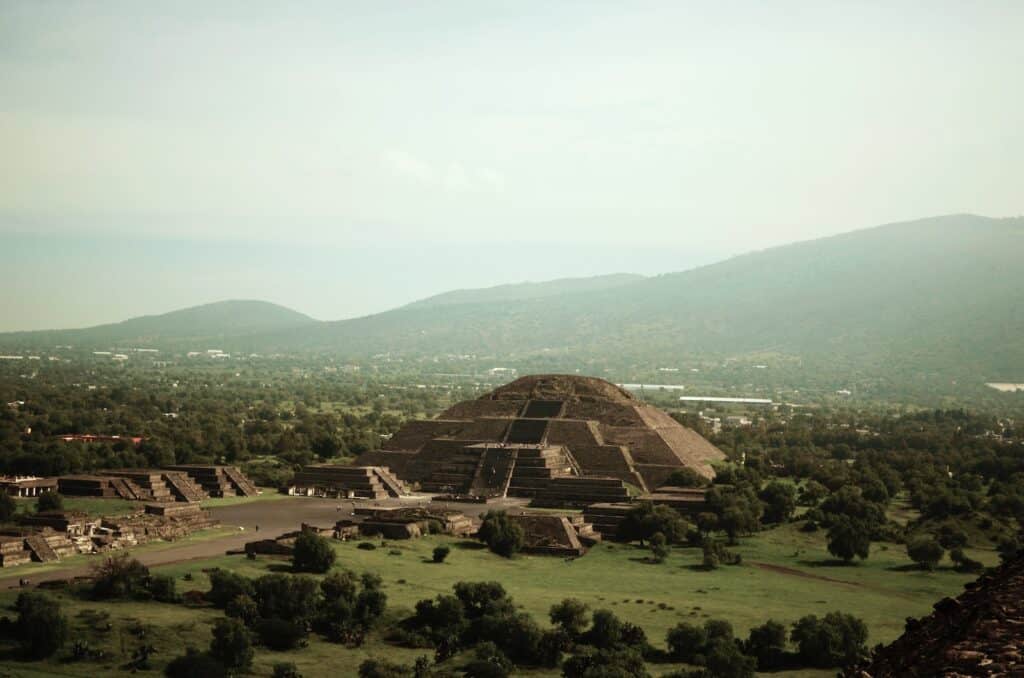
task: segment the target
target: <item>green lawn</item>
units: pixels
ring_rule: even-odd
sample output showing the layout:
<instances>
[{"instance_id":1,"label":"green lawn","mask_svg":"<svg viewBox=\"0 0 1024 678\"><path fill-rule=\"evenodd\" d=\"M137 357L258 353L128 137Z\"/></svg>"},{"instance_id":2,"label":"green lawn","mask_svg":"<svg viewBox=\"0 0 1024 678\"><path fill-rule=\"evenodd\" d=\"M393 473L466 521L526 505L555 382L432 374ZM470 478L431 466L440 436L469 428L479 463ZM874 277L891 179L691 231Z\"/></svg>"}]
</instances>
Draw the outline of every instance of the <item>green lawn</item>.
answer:
<instances>
[{"instance_id":1,"label":"green lawn","mask_svg":"<svg viewBox=\"0 0 1024 678\"><path fill-rule=\"evenodd\" d=\"M548 607L564 597L577 597L595 608L606 608L644 628L652 642L662 647L666 630L681 620L700 622L711 617L731 620L739 635L770 617L789 624L801 616L839 610L860 616L870 628L869 645L890 641L902 632L904 617L925 615L939 598L957 594L972 577L944 569L931 573L905 569L910 564L901 545L873 544L871 558L854 566L829 565L822 532L807 535L788 525L750 537L738 549L745 563L707 573L696 568L701 556L697 549L675 549L663 565L644 562L646 551L632 546L601 544L581 558L570 561L555 557L524 556L508 561L465 541L438 536L392 543L372 551L358 549L355 542L336 543L340 565L359 571L375 571L383 576L391 615L407 615L417 600L450 591L453 583L462 580L500 580L520 607L546 624ZM129 631L134 619L153 626L151 633L159 652L154 663L158 668L188 645L208 646L210 623L220 612L151 603L95 603L61 595L77 631L118 658L103 666L104 673L115 673L137 643ZM426 651L391 647L372 637L363 649L347 648L312 638L308 648L288 653L257 652L254 674L268 676L274 661L294 661L306 676L326 675L324 667L330 665L330 675L353 675L360 661L371 655L409 663ZM224 556L208 560L165 566L158 569L179 578L179 591L208 589L205 567L227 567L252 577L283 567L287 561L265 557L252 562L242 557ZM80 613L92 609L109 610L114 631L99 634ZM84 665L53 663L44 664L57 675L90 675L97 671ZM427 563L434 546L444 542L454 547L446 563ZM993 565L997 559L992 551L971 551L971 556ZM834 671L804 671L787 676L830 676ZM9 604L17 592L2 592L0 603ZM655 676L676 667L651 666ZM532 675L558 675L549 671Z\"/></svg>"},{"instance_id":2,"label":"green lawn","mask_svg":"<svg viewBox=\"0 0 1024 678\"><path fill-rule=\"evenodd\" d=\"M122 515L133 512L142 508L143 503L123 500L118 498L85 497L63 496L63 505L65 510L83 512L91 516L111 516ZM19 513L30 513L36 510L36 498L17 499Z\"/></svg>"}]
</instances>

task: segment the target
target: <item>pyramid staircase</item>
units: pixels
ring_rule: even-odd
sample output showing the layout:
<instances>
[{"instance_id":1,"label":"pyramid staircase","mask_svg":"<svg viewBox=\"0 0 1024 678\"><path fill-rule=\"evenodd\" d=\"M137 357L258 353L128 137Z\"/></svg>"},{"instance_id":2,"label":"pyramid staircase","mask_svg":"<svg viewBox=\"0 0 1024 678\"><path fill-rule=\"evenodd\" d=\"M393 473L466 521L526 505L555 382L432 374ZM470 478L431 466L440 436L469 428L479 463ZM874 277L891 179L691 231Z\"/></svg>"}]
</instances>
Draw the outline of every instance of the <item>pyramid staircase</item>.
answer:
<instances>
[{"instance_id":1,"label":"pyramid staircase","mask_svg":"<svg viewBox=\"0 0 1024 678\"><path fill-rule=\"evenodd\" d=\"M26 536L24 541L27 549L35 559L41 562L54 562L60 559L58 555L43 536L39 535Z\"/></svg>"},{"instance_id":2,"label":"pyramid staircase","mask_svg":"<svg viewBox=\"0 0 1024 678\"><path fill-rule=\"evenodd\" d=\"M163 475L164 481L177 500L187 502L198 502L209 498L208 494L184 472L166 471Z\"/></svg>"},{"instance_id":3,"label":"pyramid staircase","mask_svg":"<svg viewBox=\"0 0 1024 678\"><path fill-rule=\"evenodd\" d=\"M379 481L385 488L392 497L408 496L411 492L406 485L385 466L373 467Z\"/></svg>"},{"instance_id":4,"label":"pyramid staircase","mask_svg":"<svg viewBox=\"0 0 1024 678\"><path fill-rule=\"evenodd\" d=\"M223 472L234 486L236 493L246 496L255 496L259 494L259 490L240 470L233 466L224 466Z\"/></svg>"},{"instance_id":5,"label":"pyramid staircase","mask_svg":"<svg viewBox=\"0 0 1024 678\"><path fill-rule=\"evenodd\" d=\"M578 473L564 447L535 448L531 447L519 448L514 469L509 478L506 489L506 495L521 497L534 497L551 483L552 479L573 476Z\"/></svg>"}]
</instances>

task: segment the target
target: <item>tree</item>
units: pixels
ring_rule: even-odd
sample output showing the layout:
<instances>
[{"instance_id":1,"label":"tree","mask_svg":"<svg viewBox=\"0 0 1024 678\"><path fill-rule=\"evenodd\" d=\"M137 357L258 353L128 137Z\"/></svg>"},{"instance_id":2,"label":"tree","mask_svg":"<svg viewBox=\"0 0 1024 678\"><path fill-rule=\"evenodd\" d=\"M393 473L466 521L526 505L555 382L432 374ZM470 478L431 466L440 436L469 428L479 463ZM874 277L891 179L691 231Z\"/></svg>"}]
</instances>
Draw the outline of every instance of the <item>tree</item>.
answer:
<instances>
[{"instance_id":1,"label":"tree","mask_svg":"<svg viewBox=\"0 0 1024 678\"><path fill-rule=\"evenodd\" d=\"M658 563L664 562L670 552L665 535L660 532L655 532L650 539L650 548L654 561Z\"/></svg>"},{"instance_id":2,"label":"tree","mask_svg":"<svg viewBox=\"0 0 1024 678\"><path fill-rule=\"evenodd\" d=\"M910 540L907 544L906 549L909 557L924 570L934 570L944 554L944 549L931 535L918 535Z\"/></svg>"},{"instance_id":3,"label":"tree","mask_svg":"<svg viewBox=\"0 0 1024 678\"><path fill-rule=\"evenodd\" d=\"M323 573L328 571L334 563L336 558L336 553L327 539L309 531L304 531L295 540L293 555L293 569L298 572L304 572Z\"/></svg>"},{"instance_id":4,"label":"tree","mask_svg":"<svg viewBox=\"0 0 1024 678\"><path fill-rule=\"evenodd\" d=\"M867 627L861 620L851 615L838 612L833 612L820 619L813 615L806 616L794 623L791 633L791 639L798 647L798 656L805 665L820 668L831 668L851 665L866 655Z\"/></svg>"},{"instance_id":5,"label":"tree","mask_svg":"<svg viewBox=\"0 0 1024 678\"><path fill-rule=\"evenodd\" d=\"M511 557L523 547L525 535L523 529L519 524L511 521L505 511L488 511L484 516L481 526L478 531L477 536L480 540L486 543L491 551L505 557Z\"/></svg>"},{"instance_id":6,"label":"tree","mask_svg":"<svg viewBox=\"0 0 1024 678\"><path fill-rule=\"evenodd\" d=\"M638 541L642 544L656 533L661 533L668 543L679 543L685 539L689 528L688 524L676 510L664 505L655 505L650 502L644 501L628 512L619 527L619 536L628 541Z\"/></svg>"},{"instance_id":7,"label":"tree","mask_svg":"<svg viewBox=\"0 0 1024 678\"><path fill-rule=\"evenodd\" d=\"M706 487L710 482L709 480L692 469L687 467L673 471L661 485L666 486L694 488Z\"/></svg>"},{"instance_id":8,"label":"tree","mask_svg":"<svg viewBox=\"0 0 1024 678\"><path fill-rule=\"evenodd\" d=\"M284 651L294 649L301 644L306 635L306 630L293 622L277 618L258 619L254 624L254 629L262 645L274 651Z\"/></svg>"},{"instance_id":9,"label":"tree","mask_svg":"<svg viewBox=\"0 0 1024 678\"><path fill-rule=\"evenodd\" d=\"M188 648L186 654L173 659L166 667L164 673L167 678L224 678L228 675L225 666L207 653L201 653L194 648Z\"/></svg>"},{"instance_id":10,"label":"tree","mask_svg":"<svg viewBox=\"0 0 1024 678\"><path fill-rule=\"evenodd\" d=\"M551 623L562 628L570 637L575 637L582 633L587 625L587 618L588 606L583 602L573 598L567 598L551 607L549 615Z\"/></svg>"},{"instance_id":11,"label":"tree","mask_svg":"<svg viewBox=\"0 0 1024 678\"><path fill-rule=\"evenodd\" d=\"M796 507L796 491L792 484L779 481L774 481L766 485L759 495L760 500L765 504L763 520L768 523L780 523L788 521L792 516Z\"/></svg>"},{"instance_id":12,"label":"tree","mask_svg":"<svg viewBox=\"0 0 1024 678\"><path fill-rule=\"evenodd\" d=\"M229 670L247 670L251 664L254 653L250 636L248 629L238 620L230 618L221 618L215 624L212 632L213 636L210 647L210 655L221 663Z\"/></svg>"},{"instance_id":13,"label":"tree","mask_svg":"<svg viewBox=\"0 0 1024 678\"><path fill-rule=\"evenodd\" d=\"M827 548L830 553L848 564L855 556L865 559L869 556L871 531L863 521L853 519L843 516L836 516L831 527L828 532L827 537L828 543Z\"/></svg>"},{"instance_id":14,"label":"tree","mask_svg":"<svg viewBox=\"0 0 1024 678\"><path fill-rule=\"evenodd\" d=\"M51 656L63 646L68 634L68 621L61 612L59 603L41 593L33 592L20 593L15 604L18 615L16 630L22 649L28 658L39 659Z\"/></svg>"},{"instance_id":15,"label":"tree","mask_svg":"<svg viewBox=\"0 0 1024 678\"><path fill-rule=\"evenodd\" d=\"M249 596L245 594L239 594L225 606L225 616L238 619L248 626L250 626L259 618L259 610L255 601Z\"/></svg>"},{"instance_id":16,"label":"tree","mask_svg":"<svg viewBox=\"0 0 1024 678\"><path fill-rule=\"evenodd\" d=\"M808 479L800 489L798 497L798 501L801 505L814 507L828 495L828 489L822 484L812 479Z\"/></svg>"},{"instance_id":17,"label":"tree","mask_svg":"<svg viewBox=\"0 0 1024 678\"><path fill-rule=\"evenodd\" d=\"M622 641L623 623L611 610L598 610L593 613L591 629L586 633L586 643L601 649L609 649L614 647Z\"/></svg>"},{"instance_id":18,"label":"tree","mask_svg":"<svg viewBox=\"0 0 1024 678\"><path fill-rule=\"evenodd\" d=\"M278 662L273 665L272 674L272 678L303 678L301 674L294 663L286 662Z\"/></svg>"},{"instance_id":19,"label":"tree","mask_svg":"<svg viewBox=\"0 0 1024 678\"><path fill-rule=\"evenodd\" d=\"M92 592L95 597L102 599L136 597L149 594L150 574L148 568L139 561L124 551L113 556L105 558L102 562L93 566L93 581Z\"/></svg>"},{"instance_id":20,"label":"tree","mask_svg":"<svg viewBox=\"0 0 1024 678\"><path fill-rule=\"evenodd\" d=\"M708 673L716 678L753 678L757 660L753 657L746 656L732 639L715 639L708 647L705 660Z\"/></svg>"},{"instance_id":21,"label":"tree","mask_svg":"<svg viewBox=\"0 0 1024 678\"><path fill-rule=\"evenodd\" d=\"M0 523L10 522L16 514L18 506L16 501L11 495L6 492L0 492Z\"/></svg>"},{"instance_id":22,"label":"tree","mask_svg":"<svg viewBox=\"0 0 1024 678\"><path fill-rule=\"evenodd\" d=\"M744 644L745 653L756 658L757 662L757 668L762 671L772 671L782 668L786 649L787 631L786 627L782 624L773 620L769 620L763 624L750 630L748 638Z\"/></svg>"},{"instance_id":23,"label":"tree","mask_svg":"<svg viewBox=\"0 0 1024 678\"><path fill-rule=\"evenodd\" d=\"M210 589L204 596L210 603L219 608L223 608L238 596L243 595L254 598L255 594L253 582L251 579L227 570L216 568L209 573Z\"/></svg>"},{"instance_id":24,"label":"tree","mask_svg":"<svg viewBox=\"0 0 1024 678\"><path fill-rule=\"evenodd\" d=\"M37 503L37 511L41 512L46 511L58 511L63 510L63 496L56 492L52 491L46 491L38 496Z\"/></svg>"},{"instance_id":25,"label":"tree","mask_svg":"<svg viewBox=\"0 0 1024 678\"><path fill-rule=\"evenodd\" d=\"M450 552L450 548L446 545L439 545L433 549L432 556L433 563L441 563L445 561Z\"/></svg>"},{"instance_id":26,"label":"tree","mask_svg":"<svg viewBox=\"0 0 1024 678\"><path fill-rule=\"evenodd\" d=\"M703 663L703 654L708 642L707 631L702 627L685 622L681 622L667 632L666 641L670 653L673 659L683 662L692 664ZM701 657L700 662L697 657Z\"/></svg>"}]
</instances>

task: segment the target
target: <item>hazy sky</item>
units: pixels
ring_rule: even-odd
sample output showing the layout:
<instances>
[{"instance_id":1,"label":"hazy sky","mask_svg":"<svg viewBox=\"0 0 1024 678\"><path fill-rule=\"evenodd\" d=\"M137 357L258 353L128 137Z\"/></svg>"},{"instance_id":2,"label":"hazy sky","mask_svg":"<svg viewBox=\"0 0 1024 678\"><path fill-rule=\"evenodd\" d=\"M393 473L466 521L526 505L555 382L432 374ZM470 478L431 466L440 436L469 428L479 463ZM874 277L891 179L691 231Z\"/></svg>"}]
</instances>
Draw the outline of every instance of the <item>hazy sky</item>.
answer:
<instances>
[{"instance_id":1,"label":"hazy sky","mask_svg":"<svg viewBox=\"0 0 1024 678\"><path fill-rule=\"evenodd\" d=\"M888 222L954 212L1006 216L1024 213L1024 1L1007 1L581 2L61 2L1 0L0 19L0 329L78 326L226 298L264 298L328 320L365 313L452 288L618 271L652 273L683 269L753 249Z\"/></svg>"}]
</instances>

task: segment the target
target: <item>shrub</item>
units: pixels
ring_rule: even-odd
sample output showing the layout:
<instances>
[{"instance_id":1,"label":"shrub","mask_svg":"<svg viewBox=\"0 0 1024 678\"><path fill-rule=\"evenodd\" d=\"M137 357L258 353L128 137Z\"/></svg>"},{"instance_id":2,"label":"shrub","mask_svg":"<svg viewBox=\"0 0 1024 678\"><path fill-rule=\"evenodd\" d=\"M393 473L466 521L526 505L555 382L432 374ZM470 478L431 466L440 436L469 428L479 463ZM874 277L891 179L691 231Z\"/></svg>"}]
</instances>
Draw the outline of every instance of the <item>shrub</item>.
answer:
<instances>
[{"instance_id":1,"label":"shrub","mask_svg":"<svg viewBox=\"0 0 1024 678\"><path fill-rule=\"evenodd\" d=\"M796 490L792 484L779 481L774 481L766 485L759 494L759 499L765 504L763 520L768 523L780 523L788 521L792 516L796 507Z\"/></svg>"},{"instance_id":2,"label":"shrub","mask_svg":"<svg viewBox=\"0 0 1024 678\"><path fill-rule=\"evenodd\" d=\"M638 541L642 543L652 538L654 534L660 533L664 536L667 543L680 543L684 541L690 526L676 510L664 505L654 505L650 502L645 501L629 511L619 526L619 536L627 541Z\"/></svg>"},{"instance_id":3,"label":"shrub","mask_svg":"<svg viewBox=\"0 0 1024 678\"><path fill-rule=\"evenodd\" d=\"M293 554L293 569L298 572L304 572L323 573L328 571L334 563L336 558L336 553L327 539L311 532L304 532L296 538Z\"/></svg>"},{"instance_id":4,"label":"shrub","mask_svg":"<svg viewBox=\"0 0 1024 678\"><path fill-rule=\"evenodd\" d=\"M762 671L771 671L781 669L784 663L787 635L787 630L784 625L772 619L759 626L751 629L747 640L744 644L745 653L756 658L757 668Z\"/></svg>"},{"instance_id":5,"label":"shrub","mask_svg":"<svg viewBox=\"0 0 1024 678\"><path fill-rule=\"evenodd\" d=\"M172 575L157 574L155 575L150 575L147 585L148 591L155 601L168 603L173 603L178 601L176 589L176 580Z\"/></svg>"},{"instance_id":6,"label":"shrub","mask_svg":"<svg viewBox=\"0 0 1024 678\"><path fill-rule=\"evenodd\" d=\"M492 552L505 557L511 557L521 549L524 542L524 532L521 526L511 521L505 511L489 511L484 515L482 524L478 531L477 536L481 541L485 542Z\"/></svg>"},{"instance_id":7,"label":"shrub","mask_svg":"<svg viewBox=\"0 0 1024 678\"><path fill-rule=\"evenodd\" d=\"M588 607L585 603L573 598L567 598L550 608L549 616L551 623L562 628L570 637L578 636L586 628Z\"/></svg>"},{"instance_id":8,"label":"shrub","mask_svg":"<svg viewBox=\"0 0 1024 678\"><path fill-rule=\"evenodd\" d=\"M684 622L681 622L667 632L666 641L672 658L685 663L698 664L703 663L703 654L708 642L707 631L702 627Z\"/></svg>"},{"instance_id":9,"label":"shrub","mask_svg":"<svg viewBox=\"0 0 1024 678\"><path fill-rule=\"evenodd\" d=\"M249 631L240 621L230 618L217 619L212 632L213 636L210 647L210 655L222 664L229 670L247 670L251 664L254 654Z\"/></svg>"},{"instance_id":10,"label":"shrub","mask_svg":"<svg viewBox=\"0 0 1024 678\"><path fill-rule=\"evenodd\" d=\"M224 665L208 654L199 652L194 648L188 648L185 655L180 656L169 662L165 669L164 673L167 678L225 678L228 674Z\"/></svg>"},{"instance_id":11,"label":"shrub","mask_svg":"<svg viewBox=\"0 0 1024 678\"><path fill-rule=\"evenodd\" d=\"M94 580L91 593L97 598L104 599L134 597L147 597L151 594L148 585L150 581L150 576L148 568L136 559L131 557L128 553L123 552L107 558L92 567Z\"/></svg>"},{"instance_id":12,"label":"shrub","mask_svg":"<svg viewBox=\"0 0 1024 678\"><path fill-rule=\"evenodd\" d=\"M272 678L303 678L301 673L298 670L295 664L286 662L282 662L273 664L272 674Z\"/></svg>"},{"instance_id":13,"label":"shrub","mask_svg":"<svg viewBox=\"0 0 1024 678\"><path fill-rule=\"evenodd\" d=\"M571 678L647 678L648 674L642 654L636 648L617 648L613 650L606 650L587 648L569 658L563 663L563 677Z\"/></svg>"},{"instance_id":14,"label":"shrub","mask_svg":"<svg viewBox=\"0 0 1024 678\"><path fill-rule=\"evenodd\" d=\"M339 599L343 599L354 603L358 590L359 582L354 572L347 570L338 570L332 572L323 578L320 583L321 590L325 599L331 601Z\"/></svg>"},{"instance_id":15,"label":"shrub","mask_svg":"<svg viewBox=\"0 0 1024 678\"><path fill-rule=\"evenodd\" d=\"M59 603L41 593L33 592L25 592L18 595L15 606L18 612L16 630L23 652L32 659L39 659L51 656L63 646L68 634L68 621L61 612Z\"/></svg>"},{"instance_id":16,"label":"shrub","mask_svg":"<svg viewBox=\"0 0 1024 678\"><path fill-rule=\"evenodd\" d=\"M791 633L791 639L798 647L798 656L805 665L820 668L830 668L851 665L866 655L867 627L862 621L851 615L838 612L833 612L820 619L813 615L806 616L794 623Z\"/></svg>"},{"instance_id":17,"label":"shrub","mask_svg":"<svg viewBox=\"0 0 1024 678\"><path fill-rule=\"evenodd\" d=\"M623 624L615 614L608 610L598 610L593 613L591 628L586 635L586 642L600 649L609 649L619 644L622 640Z\"/></svg>"},{"instance_id":18,"label":"shrub","mask_svg":"<svg viewBox=\"0 0 1024 678\"><path fill-rule=\"evenodd\" d=\"M249 596L245 594L239 594L225 606L225 613L227 617L238 619L248 626L253 624L259 616L259 611L256 602Z\"/></svg>"},{"instance_id":19,"label":"shrub","mask_svg":"<svg viewBox=\"0 0 1024 678\"><path fill-rule=\"evenodd\" d=\"M303 575L269 574L255 579L253 598L257 604L260 616L264 618L278 618L299 623L307 621L314 615L318 605L320 588L318 582L311 577Z\"/></svg>"},{"instance_id":20,"label":"shrub","mask_svg":"<svg viewBox=\"0 0 1024 678\"><path fill-rule=\"evenodd\" d=\"M850 518L840 515L834 517L832 525L827 534L828 544L828 552L846 562L850 562L855 556L865 559L869 556L871 531L868 525L863 521Z\"/></svg>"},{"instance_id":21,"label":"shrub","mask_svg":"<svg viewBox=\"0 0 1024 678\"><path fill-rule=\"evenodd\" d=\"M306 634L304 629L293 622L277 618L270 618L257 620L253 626L261 644L272 650L279 651L293 650L301 644Z\"/></svg>"},{"instance_id":22,"label":"shrub","mask_svg":"<svg viewBox=\"0 0 1024 678\"><path fill-rule=\"evenodd\" d=\"M660 532L656 532L651 536L650 543L650 548L653 560L658 563L664 562L664 560L669 556L669 549L667 545L665 535Z\"/></svg>"},{"instance_id":23,"label":"shrub","mask_svg":"<svg viewBox=\"0 0 1024 678\"><path fill-rule=\"evenodd\" d=\"M909 557L924 570L935 570L944 553L943 547L932 537L928 535L920 535L911 539L907 544L906 549Z\"/></svg>"},{"instance_id":24,"label":"shrub","mask_svg":"<svg viewBox=\"0 0 1024 678\"><path fill-rule=\"evenodd\" d=\"M740 649L736 642L730 639L717 639L710 643L706 653L706 666L709 674L717 678L753 678L757 660L753 657L746 656Z\"/></svg>"},{"instance_id":25,"label":"shrub","mask_svg":"<svg viewBox=\"0 0 1024 678\"><path fill-rule=\"evenodd\" d=\"M432 554L432 559L434 563L442 563L446 559L450 552L450 548L446 545L441 545L434 548Z\"/></svg>"},{"instance_id":26,"label":"shrub","mask_svg":"<svg viewBox=\"0 0 1024 678\"><path fill-rule=\"evenodd\" d=\"M223 608L231 601L240 595L254 597L254 589L252 580L239 574L218 568L213 570L209 574L211 588L205 595L206 599L216 607Z\"/></svg>"},{"instance_id":27,"label":"shrub","mask_svg":"<svg viewBox=\"0 0 1024 678\"><path fill-rule=\"evenodd\" d=\"M413 675L412 671L406 666L380 659L371 658L364 661L360 664L358 671L359 678L408 678Z\"/></svg>"},{"instance_id":28,"label":"shrub","mask_svg":"<svg viewBox=\"0 0 1024 678\"><path fill-rule=\"evenodd\" d=\"M16 500L6 492L0 492L0 523L5 523L11 521L16 514L18 506Z\"/></svg>"},{"instance_id":29,"label":"shrub","mask_svg":"<svg viewBox=\"0 0 1024 678\"><path fill-rule=\"evenodd\" d=\"M682 468L672 472L661 485L667 486L696 488L705 487L710 484L709 480L690 468Z\"/></svg>"},{"instance_id":30,"label":"shrub","mask_svg":"<svg viewBox=\"0 0 1024 678\"><path fill-rule=\"evenodd\" d=\"M961 572L970 573L979 572L984 569L984 565L979 561L974 560L965 554L962 548L955 548L950 551L950 558L954 563L957 570Z\"/></svg>"},{"instance_id":31,"label":"shrub","mask_svg":"<svg viewBox=\"0 0 1024 678\"><path fill-rule=\"evenodd\" d=\"M63 496L56 492L52 491L46 491L38 496L37 503L37 511L58 511L63 510Z\"/></svg>"}]
</instances>

